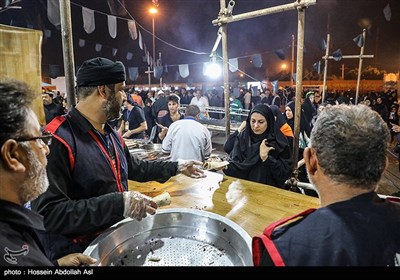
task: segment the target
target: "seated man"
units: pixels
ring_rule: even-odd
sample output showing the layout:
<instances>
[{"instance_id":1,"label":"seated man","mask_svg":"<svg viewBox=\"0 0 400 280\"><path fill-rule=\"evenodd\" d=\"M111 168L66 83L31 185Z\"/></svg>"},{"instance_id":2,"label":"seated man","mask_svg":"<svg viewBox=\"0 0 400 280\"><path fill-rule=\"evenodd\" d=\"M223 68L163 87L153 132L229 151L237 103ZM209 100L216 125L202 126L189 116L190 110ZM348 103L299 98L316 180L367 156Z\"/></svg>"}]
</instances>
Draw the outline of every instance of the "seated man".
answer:
<instances>
[{"instance_id":1,"label":"seated man","mask_svg":"<svg viewBox=\"0 0 400 280\"><path fill-rule=\"evenodd\" d=\"M180 159L190 159L204 162L211 154L212 148L211 134L205 126L198 122L200 113L200 108L196 105L188 105L185 110L185 118L181 120L178 120L172 123L169 128L167 134L162 143L162 149L164 153L170 153L173 161Z\"/></svg>"},{"instance_id":2,"label":"seated man","mask_svg":"<svg viewBox=\"0 0 400 280\"><path fill-rule=\"evenodd\" d=\"M264 230L264 234L253 237L253 260L255 265L298 266L391 266L398 265L400 260L400 204L380 198L375 191L385 169L388 163L386 153L390 134L386 124L378 113L363 105L338 105L325 109L318 118L311 133L311 146L304 149L304 157L310 181L318 189L321 205L319 210L311 209L297 215L296 218L304 217L286 225L293 217L273 223Z\"/></svg>"}]
</instances>

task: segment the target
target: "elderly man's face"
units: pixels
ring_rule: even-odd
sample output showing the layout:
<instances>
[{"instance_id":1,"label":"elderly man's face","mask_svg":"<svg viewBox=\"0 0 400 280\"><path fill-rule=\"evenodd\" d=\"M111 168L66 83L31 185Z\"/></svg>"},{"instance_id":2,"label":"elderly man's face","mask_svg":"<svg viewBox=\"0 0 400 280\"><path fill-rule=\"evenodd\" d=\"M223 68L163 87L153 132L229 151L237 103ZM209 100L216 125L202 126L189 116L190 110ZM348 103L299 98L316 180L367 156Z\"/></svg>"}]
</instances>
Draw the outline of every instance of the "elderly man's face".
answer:
<instances>
[{"instance_id":1,"label":"elderly man's face","mask_svg":"<svg viewBox=\"0 0 400 280\"><path fill-rule=\"evenodd\" d=\"M20 146L26 153L26 162L23 163L26 167L26 180L19 186L17 186L18 190L18 194L21 204L23 204L36 198L47 190L49 184L46 170L47 160L46 156L49 154L49 147L44 142L39 139L35 140L20 142ZM34 137L41 136L40 126L36 116L31 110L27 119L27 128L26 137Z\"/></svg>"}]
</instances>

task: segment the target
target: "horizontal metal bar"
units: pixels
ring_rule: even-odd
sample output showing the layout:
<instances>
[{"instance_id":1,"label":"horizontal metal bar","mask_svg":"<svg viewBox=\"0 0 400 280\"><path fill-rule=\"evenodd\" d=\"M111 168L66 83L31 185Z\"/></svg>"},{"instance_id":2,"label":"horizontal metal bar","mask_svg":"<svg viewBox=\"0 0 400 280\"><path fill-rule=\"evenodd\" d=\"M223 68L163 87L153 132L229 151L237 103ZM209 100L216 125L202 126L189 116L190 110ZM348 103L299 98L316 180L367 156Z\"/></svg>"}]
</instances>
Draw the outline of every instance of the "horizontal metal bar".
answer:
<instances>
[{"instance_id":1,"label":"horizontal metal bar","mask_svg":"<svg viewBox=\"0 0 400 280\"><path fill-rule=\"evenodd\" d=\"M342 59L348 59L361 58L359 57L364 58L374 58L374 55L360 55L362 56L358 55L344 55L343 54ZM332 56L328 56L328 59L334 59L334 57ZM326 56L323 56L322 59L326 59Z\"/></svg>"},{"instance_id":2,"label":"horizontal metal bar","mask_svg":"<svg viewBox=\"0 0 400 280\"><path fill-rule=\"evenodd\" d=\"M247 116L248 116L249 112L251 111L247 109L233 109L235 110L230 110L230 114L232 115ZM218 113L225 114L225 108L223 107L217 107L210 106L204 108L210 113ZM186 105L181 104L180 108L179 109L180 111L184 112Z\"/></svg>"},{"instance_id":3,"label":"horizontal metal bar","mask_svg":"<svg viewBox=\"0 0 400 280\"><path fill-rule=\"evenodd\" d=\"M316 4L318 0L299 0L292 3L273 7L254 11L232 16L228 16L223 15L216 19L212 21L213 25L220 25L224 24L252 18L266 15L278 13L286 11L304 8Z\"/></svg>"}]
</instances>

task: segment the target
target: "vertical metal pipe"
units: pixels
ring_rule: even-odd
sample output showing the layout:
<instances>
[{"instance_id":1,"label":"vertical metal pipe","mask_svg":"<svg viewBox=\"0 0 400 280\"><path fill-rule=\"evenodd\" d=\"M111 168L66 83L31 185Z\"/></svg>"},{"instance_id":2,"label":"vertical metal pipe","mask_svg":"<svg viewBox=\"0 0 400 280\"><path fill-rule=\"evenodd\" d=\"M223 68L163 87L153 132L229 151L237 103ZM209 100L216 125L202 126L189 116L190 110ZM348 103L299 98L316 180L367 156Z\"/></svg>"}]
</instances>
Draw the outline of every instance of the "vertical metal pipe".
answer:
<instances>
[{"instance_id":1,"label":"vertical metal pipe","mask_svg":"<svg viewBox=\"0 0 400 280\"><path fill-rule=\"evenodd\" d=\"M152 20L152 36L153 52L153 70L155 65L156 67L156 59L155 52L156 54L155 45L155 17L153 13Z\"/></svg>"},{"instance_id":2,"label":"vertical metal pipe","mask_svg":"<svg viewBox=\"0 0 400 280\"><path fill-rule=\"evenodd\" d=\"M60 11L61 27L61 31L63 51L63 55L65 78L68 109L69 110L76 105L75 82L75 75L74 58L73 47L71 17L70 0L60 0Z\"/></svg>"},{"instance_id":3,"label":"vertical metal pipe","mask_svg":"<svg viewBox=\"0 0 400 280\"><path fill-rule=\"evenodd\" d=\"M294 49L295 37L293 33L292 36L292 47L291 64L291 86L293 86L294 82L294 54L295 54Z\"/></svg>"},{"instance_id":4,"label":"vertical metal pipe","mask_svg":"<svg viewBox=\"0 0 400 280\"><path fill-rule=\"evenodd\" d=\"M330 35L328 32L327 37L327 43L325 57L325 64L324 69L323 84L322 101L323 102L325 101L326 89L327 72L328 66L328 60L330 48Z\"/></svg>"},{"instance_id":5,"label":"vertical metal pipe","mask_svg":"<svg viewBox=\"0 0 400 280\"><path fill-rule=\"evenodd\" d=\"M149 91L151 90L151 76L152 70L151 72L150 64L148 64L148 70L147 71L148 75L148 79Z\"/></svg>"},{"instance_id":6,"label":"vertical metal pipe","mask_svg":"<svg viewBox=\"0 0 400 280\"><path fill-rule=\"evenodd\" d=\"M296 74L296 86L295 109L294 135L293 150L293 171L297 170L298 155L299 143L300 123L301 109L302 85L303 69L304 43L304 39L305 17L305 13L304 9L298 9L298 27L297 50L297 58L296 65L297 63Z\"/></svg>"},{"instance_id":7,"label":"vertical metal pipe","mask_svg":"<svg viewBox=\"0 0 400 280\"><path fill-rule=\"evenodd\" d=\"M362 70L362 66L364 50L366 37L366 29L363 29L363 35L362 33L363 43L360 51L359 64L358 73L357 84L356 91L355 104L358 104L358 99L360 83Z\"/></svg>"},{"instance_id":8,"label":"vertical metal pipe","mask_svg":"<svg viewBox=\"0 0 400 280\"><path fill-rule=\"evenodd\" d=\"M223 66L224 91L225 109L225 117L226 137L226 141L230 135L230 111L229 88L229 76L228 57L227 24L225 23L221 25L222 44ZM226 5L225 0L220 0L220 7L221 11L225 11L225 9Z\"/></svg>"}]
</instances>

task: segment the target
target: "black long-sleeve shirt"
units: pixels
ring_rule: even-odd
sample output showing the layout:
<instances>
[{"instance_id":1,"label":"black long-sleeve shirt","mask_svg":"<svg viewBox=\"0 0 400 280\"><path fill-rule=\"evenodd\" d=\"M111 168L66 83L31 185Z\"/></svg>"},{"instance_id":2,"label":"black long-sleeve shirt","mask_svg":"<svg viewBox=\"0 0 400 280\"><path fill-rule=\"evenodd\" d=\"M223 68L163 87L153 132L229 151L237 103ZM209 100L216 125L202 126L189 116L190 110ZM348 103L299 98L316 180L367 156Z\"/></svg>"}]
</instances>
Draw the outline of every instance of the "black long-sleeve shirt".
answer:
<instances>
[{"instance_id":1,"label":"black long-sleeve shirt","mask_svg":"<svg viewBox=\"0 0 400 280\"><path fill-rule=\"evenodd\" d=\"M0 260L0 266L52 266L54 265L47 257L36 234L35 230L44 230L42 217L36 213L19 205L4 200L0 200L0 246L2 253Z\"/></svg>"},{"instance_id":2,"label":"black long-sleeve shirt","mask_svg":"<svg viewBox=\"0 0 400 280\"><path fill-rule=\"evenodd\" d=\"M123 218L124 207L122 192L127 190L127 179L143 182L153 180L164 182L177 173L177 162L157 162L141 161L131 156L127 147L123 143L119 135L106 124L104 136L96 132L92 126L74 107L61 124L57 124L63 117L56 119L45 128L55 134L48 158L47 173L50 185L48 190L37 199L32 202L32 208L42 214L47 234L42 237L42 242L52 260L73 252L82 252L91 241L100 233Z\"/></svg>"}]
</instances>

